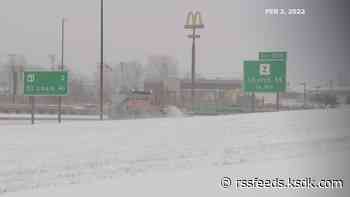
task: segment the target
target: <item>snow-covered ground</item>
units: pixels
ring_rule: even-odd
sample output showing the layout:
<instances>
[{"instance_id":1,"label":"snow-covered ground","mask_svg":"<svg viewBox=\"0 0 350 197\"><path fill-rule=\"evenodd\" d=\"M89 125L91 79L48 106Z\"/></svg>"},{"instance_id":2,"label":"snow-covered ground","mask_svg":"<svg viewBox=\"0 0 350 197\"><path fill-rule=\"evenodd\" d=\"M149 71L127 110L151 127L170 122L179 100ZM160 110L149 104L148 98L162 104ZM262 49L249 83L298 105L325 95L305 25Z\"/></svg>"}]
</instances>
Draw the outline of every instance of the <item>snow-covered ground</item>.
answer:
<instances>
[{"instance_id":1,"label":"snow-covered ground","mask_svg":"<svg viewBox=\"0 0 350 197\"><path fill-rule=\"evenodd\" d=\"M0 119L6 120L17 119L29 119L31 118L31 114L24 114L6 113L0 113ZM97 115L70 115L62 114L62 118L69 119L97 119L100 117ZM35 118L42 119L57 119L58 114L35 114Z\"/></svg>"},{"instance_id":2,"label":"snow-covered ground","mask_svg":"<svg viewBox=\"0 0 350 197\"><path fill-rule=\"evenodd\" d=\"M348 182L350 177L348 170L350 162L350 109L318 110L247 114L227 116L148 119L137 120L65 122L61 125L42 122L36 125L0 125L0 193L10 196L116 196L120 195L127 196L235 196L257 196L259 191L269 196L348 196L349 192ZM318 178L344 178L345 185L343 189L329 189L323 194L320 189L310 192L296 193L291 189L252 189L238 190L234 188L224 189L219 185L222 176L243 177L275 177L287 178L291 176L297 178L309 177ZM276 195L275 191L283 192Z\"/></svg>"},{"instance_id":3,"label":"snow-covered ground","mask_svg":"<svg viewBox=\"0 0 350 197\"><path fill-rule=\"evenodd\" d=\"M284 160L274 160L243 163L227 166L217 167L197 168L173 172L160 172L145 173L137 175L127 176L111 180L105 180L93 183L85 183L77 185L67 185L63 187L55 187L8 193L5 197L55 197L70 196L74 197L78 196L91 197L102 196L106 197L123 196L165 196L169 197L190 196L196 196L205 197L218 196L222 197L241 196L254 197L258 196L269 197L339 197L348 197L350 190L346 182L343 189L318 189L284 188L242 189L244 188L237 189L233 186L226 189L222 188L220 184L222 177L229 176L233 178L252 178L256 177L263 178L297 178L312 177L316 179L326 177L340 177L346 181L349 180L349 173L343 173L348 171L349 163L347 159L350 155L343 152L325 154L322 157L314 156L291 158Z\"/></svg>"},{"instance_id":4,"label":"snow-covered ground","mask_svg":"<svg viewBox=\"0 0 350 197\"><path fill-rule=\"evenodd\" d=\"M4 125L17 125L21 124L22 125L26 125L31 124L31 114L25 114L5 113L0 113L0 127ZM91 121L92 120L99 120L99 115L72 115L62 114L61 119L62 117L62 121L66 122L67 121L87 120ZM58 122L58 115L56 114L35 114L35 123L47 122L56 123ZM108 119L108 116L104 116L105 119Z\"/></svg>"}]
</instances>

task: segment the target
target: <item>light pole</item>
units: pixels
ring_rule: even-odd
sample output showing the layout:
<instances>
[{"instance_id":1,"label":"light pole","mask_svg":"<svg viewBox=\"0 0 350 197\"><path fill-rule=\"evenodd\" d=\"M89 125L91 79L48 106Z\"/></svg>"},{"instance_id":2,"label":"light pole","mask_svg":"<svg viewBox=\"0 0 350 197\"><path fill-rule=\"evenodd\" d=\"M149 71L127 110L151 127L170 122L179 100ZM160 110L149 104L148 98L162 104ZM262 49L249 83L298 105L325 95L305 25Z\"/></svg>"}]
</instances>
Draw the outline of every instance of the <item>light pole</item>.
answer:
<instances>
[{"instance_id":1,"label":"light pole","mask_svg":"<svg viewBox=\"0 0 350 197\"><path fill-rule=\"evenodd\" d=\"M61 64L59 70L63 71L64 67L64 27L66 19L64 18L62 18L61 25ZM62 98L60 95L58 98L58 122L61 123L61 119L62 103Z\"/></svg>"},{"instance_id":2,"label":"light pole","mask_svg":"<svg viewBox=\"0 0 350 197\"><path fill-rule=\"evenodd\" d=\"M101 14L100 18L101 20L100 25L100 29L101 27L100 32L101 30L100 34L100 53L100 120L103 120L103 0L101 0L100 14Z\"/></svg>"},{"instance_id":3,"label":"light pole","mask_svg":"<svg viewBox=\"0 0 350 197\"><path fill-rule=\"evenodd\" d=\"M12 75L12 104L15 104L16 93L17 87L17 75L15 65L15 59L17 55L15 54L10 54L8 55L10 59L10 60Z\"/></svg>"},{"instance_id":4,"label":"light pole","mask_svg":"<svg viewBox=\"0 0 350 197\"><path fill-rule=\"evenodd\" d=\"M304 83L300 83L301 86L302 84L304 88L303 99L304 101L303 108L306 109L306 82L302 82Z\"/></svg>"},{"instance_id":5,"label":"light pole","mask_svg":"<svg viewBox=\"0 0 350 197\"><path fill-rule=\"evenodd\" d=\"M200 29L204 28L204 25L202 21L201 13L197 11L196 12L190 11L187 16L186 23L187 24L183 27L186 29L191 29L193 33L187 36L192 39L192 53L191 78L191 100L192 110L194 109L195 99L195 91L194 93L195 85L195 59L196 61L195 54L195 42L196 38L201 38L199 37L201 36L196 34L196 29Z\"/></svg>"}]
</instances>

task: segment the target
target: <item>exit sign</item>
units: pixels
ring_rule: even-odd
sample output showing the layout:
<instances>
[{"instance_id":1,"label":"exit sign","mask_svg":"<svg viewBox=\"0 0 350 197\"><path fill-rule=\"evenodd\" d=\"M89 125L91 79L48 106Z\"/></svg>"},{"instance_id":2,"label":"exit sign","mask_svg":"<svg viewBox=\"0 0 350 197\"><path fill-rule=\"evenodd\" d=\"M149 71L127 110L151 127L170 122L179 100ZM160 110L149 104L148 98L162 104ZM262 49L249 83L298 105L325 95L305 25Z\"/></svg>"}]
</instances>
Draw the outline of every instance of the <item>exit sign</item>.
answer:
<instances>
[{"instance_id":1,"label":"exit sign","mask_svg":"<svg viewBox=\"0 0 350 197\"><path fill-rule=\"evenodd\" d=\"M286 61L270 60L259 60L257 61L244 61L244 92L284 92L286 89Z\"/></svg>"},{"instance_id":2,"label":"exit sign","mask_svg":"<svg viewBox=\"0 0 350 197\"><path fill-rule=\"evenodd\" d=\"M23 78L24 86L24 95L27 96L67 96L68 94L68 72L66 71L25 71L24 74L24 80Z\"/></svg>"}]
</instances>

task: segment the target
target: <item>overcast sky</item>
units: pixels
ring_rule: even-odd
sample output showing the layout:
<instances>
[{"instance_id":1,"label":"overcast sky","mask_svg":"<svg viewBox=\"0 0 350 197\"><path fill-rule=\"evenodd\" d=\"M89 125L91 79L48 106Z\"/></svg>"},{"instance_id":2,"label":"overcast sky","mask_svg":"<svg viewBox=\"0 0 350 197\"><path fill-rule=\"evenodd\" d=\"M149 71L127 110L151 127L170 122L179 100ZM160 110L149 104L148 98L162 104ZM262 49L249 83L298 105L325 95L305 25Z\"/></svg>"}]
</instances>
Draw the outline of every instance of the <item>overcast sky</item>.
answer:
<instances>
[{"instance_id":1,"label":"overcast sky","mask_svg":"<svg viewBox=\"0 0 350 197\"><path fill-rule=\"evenodd\" d=\"M105 58L108 63L115 64L121 61L138 60L144 63L149 55L161 54L173 56L178 59L182 72L190 72L191 41L186 37L189 32L183 28L187 12L191 10L198 10L202 12L204 22L206 27L200 31L201 37L197 43L197 72L211 76L242 78L242 61L257 59L258 51L271 50L279 50L288 51L288 80L293 82L299 80L325 80L334 79L339 72L349 72L349 40L348 5L338 0L293 0L288 1L252 0L150 0L146 1L134 0L105 0ZM58 54L58 40L59 24L62 17L67 18L66 29L65 61L68 66L86 73L94 73L99 57L99 0L0 0L0 56L3 60L10 53L24 54L29 64L49 64L48 54ZM306 16L271 16L265 15L265 8L302 8L306 10Z\"/></svg>"}]
</instances>

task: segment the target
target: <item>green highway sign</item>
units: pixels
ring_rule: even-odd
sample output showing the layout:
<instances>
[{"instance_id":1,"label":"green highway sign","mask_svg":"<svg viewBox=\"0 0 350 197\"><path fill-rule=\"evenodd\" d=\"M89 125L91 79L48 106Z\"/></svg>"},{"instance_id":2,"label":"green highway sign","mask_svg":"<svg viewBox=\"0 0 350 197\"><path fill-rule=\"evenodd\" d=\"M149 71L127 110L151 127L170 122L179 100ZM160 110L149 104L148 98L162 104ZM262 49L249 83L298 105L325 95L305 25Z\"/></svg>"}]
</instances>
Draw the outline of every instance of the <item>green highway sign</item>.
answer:
<instances>
[{"instance_id":1,"label":"green highway sign","mask_svg":"<svg viewBox=\"0 0 350 197\"><path fill-rule=\"evenodd\" d=\"M24 95L27 96L67 96L68 94L68 75L67 71L25 71L24 74L24 80L23 78L24 86Z\"/></svg>"},{"instance_id":2,"label":"green highway sign","mask_svg":"<svg viewBox=\"0 0 350 197\"><path fill-rule=\"evenodd\" d=\"M283 92L286 90L286 62L278 60L261 60L257 61L244 61L244 92Z\"/></svg>"},{"instance_id":3,"label":"green highway sign","mask_svg":"<svg viewBox=\"0 0 350 197\"><path fill-rule=\"evenodd\" d=\"M259 52L259 60L274 60L285 61L286 63L287 59L287 52Z\"/></svg>"}]
</instances>

